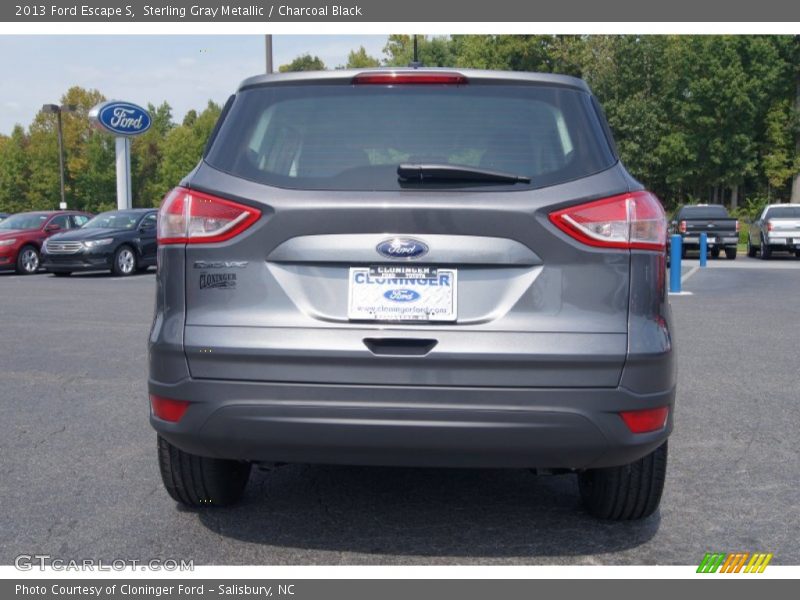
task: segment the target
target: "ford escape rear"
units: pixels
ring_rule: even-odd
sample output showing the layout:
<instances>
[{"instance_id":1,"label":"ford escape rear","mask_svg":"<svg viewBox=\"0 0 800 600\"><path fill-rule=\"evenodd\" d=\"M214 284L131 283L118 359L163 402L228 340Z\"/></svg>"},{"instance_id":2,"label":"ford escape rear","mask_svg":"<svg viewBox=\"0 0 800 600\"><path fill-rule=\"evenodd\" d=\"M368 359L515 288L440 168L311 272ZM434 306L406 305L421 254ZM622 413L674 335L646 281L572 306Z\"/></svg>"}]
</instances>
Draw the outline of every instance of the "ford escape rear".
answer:
<instances>
[{"instance_id":1,"label":"ford escape rear","mask_svg":"<svg viewBox=\"0 0 800 600\"><path fill-rule=\"evenodd\" d=\"M151 423L157 431L160 465L165 486L174 499L187 505L228 504L241 497L252 464L290 462L456 467L501 467L577 473L584 502L591 514L610 519L642 518L657 509L663 485L675 390L675 370L665 283L665 217L659 201L630 176L619 161L602 112L584 82L567 76L463 70L404 69L269 75L246 80L225 107L201 163L167 196L160 210L157 304L150 340Z\"/></svg>"}]
</instances>

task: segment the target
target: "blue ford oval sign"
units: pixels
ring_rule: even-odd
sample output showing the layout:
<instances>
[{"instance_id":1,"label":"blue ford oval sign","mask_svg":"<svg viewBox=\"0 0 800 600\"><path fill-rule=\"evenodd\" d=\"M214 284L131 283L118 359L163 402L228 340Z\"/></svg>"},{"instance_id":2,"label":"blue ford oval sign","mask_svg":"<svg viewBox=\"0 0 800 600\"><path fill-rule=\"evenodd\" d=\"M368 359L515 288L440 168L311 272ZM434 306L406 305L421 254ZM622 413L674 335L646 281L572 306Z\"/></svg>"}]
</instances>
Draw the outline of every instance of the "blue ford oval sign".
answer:
<instances>
[{"instance_id":1,"label":"blue ford oval sign","mask_svg":"<svg viewBox=\"0 0 800 600\"><path fill-rule=\"evenodd\" d=\"M145 132L151 127L151 118L148 112L140 106L131 103L119 101L112 101L99 104L92 109L89 114L90 119L99 127L118 136L135 136Z\"/></svg>"},{"instance_id":2,"label":"blue ford oval sign","mask_svg":"<svg viewBox=\"0 0 800 600\"><path fill-rule=\"evenodd\" d=\"M383 295L386 299L396 302L414 302L420 298L420 294L414 290L406 289L392 289L385 292Z\"/></svg>"},{"instance_id":3,"label":"blue ford oval sign","mask_svg":"<svg viewBox=\"0 0 800 600\"><path fill-rule=\"evenodd\" d=\"M424 243L418 240L411 238L403 238L399 237L383 241L376 248L377 252L386 258L395 259L412 259L419 258L428 253L428 246Z\"/></svg>"}]
</instances>

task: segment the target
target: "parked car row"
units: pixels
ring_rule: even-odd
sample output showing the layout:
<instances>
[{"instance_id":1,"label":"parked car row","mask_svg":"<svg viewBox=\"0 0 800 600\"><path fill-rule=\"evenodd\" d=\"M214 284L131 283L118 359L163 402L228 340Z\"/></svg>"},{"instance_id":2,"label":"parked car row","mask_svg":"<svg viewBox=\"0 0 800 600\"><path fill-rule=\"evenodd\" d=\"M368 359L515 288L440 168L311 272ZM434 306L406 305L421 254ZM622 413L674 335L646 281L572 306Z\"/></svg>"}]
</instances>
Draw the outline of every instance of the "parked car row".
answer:
<instances>
[{"instance_id":1,"label":"parked car row","mask_svg":"<svg viewBox=\"0 0 800 600\"><path fill-rule=\"evenodd\" d=\"M156 264L157 239L157 209L132 209L123 211L108 211L95 216L81 211L40 211L15 214L0 213L0 270L14 270L19 274L34 274L42 268L58 276L67 276L74 272L108 270L121 277L142 271ZM706 232L708 251L711 257L717 259L724 250L726 259L736 259L739 236L739 220L729 215L724 206L699 204L680 207L669 224L669 233L681 235L682 241L682 257L699 250L700 235ZM800 258L800 205L772 204L764 208L758 218L750 222L747 238L747 255L769 260L775 252L789 252Z\"/></svg>"},{"instance_id":2,"label":"parked car row","mask_svg":"<svg viewBox=\"0 0 800 600\"><path fill-rule=\"evenodd\" d=\"M157 209L132 209L121 211L110 211L94 216L89 213L77 211L43 211L20 213L0 220L0 270L13 270L24 275L36 273L42 268L59 276L68 276L71 272L109 270L115 275L126 276L156 265L156 244Z\"/></svg>"},{"instance_id":3,"label":"parked car row","mask_svg":"<svg viewBox=\"0 0 800 600\"><path fill-rule=\"evenodd\" d=\"M718 258L723 250L728 259L736 259L740 227L739 220L729 215L725 207L721 205L698 204L684 206L678 209L669 225L669 233L680 235L682 239L681 254L684 259L689 252L699 252L701 234L706 232L708 252L712 258ZM752 258L758 256L765 260L771 259L773 252L781 251L791 253L800 259L800 205L772 204L765 206L758 218L750 222L747 234L747 255Z\"/></svg>"}]
</instances>

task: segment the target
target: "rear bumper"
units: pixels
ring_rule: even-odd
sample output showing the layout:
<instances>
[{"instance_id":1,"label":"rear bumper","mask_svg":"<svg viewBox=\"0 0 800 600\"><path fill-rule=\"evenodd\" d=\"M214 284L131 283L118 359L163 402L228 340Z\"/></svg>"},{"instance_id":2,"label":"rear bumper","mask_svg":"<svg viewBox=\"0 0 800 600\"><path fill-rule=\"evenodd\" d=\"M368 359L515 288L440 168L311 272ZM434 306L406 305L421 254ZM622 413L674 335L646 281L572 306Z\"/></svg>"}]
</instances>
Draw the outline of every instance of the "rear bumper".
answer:
<instances>
[{"instance_id":1,"label":"rear bumper","mask_svg":"<svg viewBox=\"0 0 800 600\"><path fill-rule=\"evenodd\" d=\"M768 236L766 240L768 245L773 248L782 248L791 251L800 250L800 232L792 232L784 234L782 232L780 235L772 234Z\"/></svg>"},{"instance_id":2,"label":"rear bumper","mask_svg":"<svg viewBox=\"0 0 800 600\"><path fill-rule=\"evenodd\" d=\"M737 247L739 239L737 235L729 235L731 236L708 237L707 244L709 248L718 247ZM700 243L699 236L690 236L682 239L683 246L690 248L699 248Z\"/></svg>"},{"instance_id":3,"label":"rear bumper","mask_svg":"<svg viewBox=\"0 0 800 600\"><path fill-rule=\"evenodd\" d=\"M182 420L175 425L151 416L151 425L172 444L190 453L221 458L255 461L446 467L527 467L576 469L627 464L652 451L666 439L672 428L672 409L666 427L654 433L632 435L619 417L618 411L673 406L675 390L639 395L623 388L575 389L377 386L279 384L187 379L176 384L149 383L150 394L193 401Z\"/></svg>"}]
</instances>

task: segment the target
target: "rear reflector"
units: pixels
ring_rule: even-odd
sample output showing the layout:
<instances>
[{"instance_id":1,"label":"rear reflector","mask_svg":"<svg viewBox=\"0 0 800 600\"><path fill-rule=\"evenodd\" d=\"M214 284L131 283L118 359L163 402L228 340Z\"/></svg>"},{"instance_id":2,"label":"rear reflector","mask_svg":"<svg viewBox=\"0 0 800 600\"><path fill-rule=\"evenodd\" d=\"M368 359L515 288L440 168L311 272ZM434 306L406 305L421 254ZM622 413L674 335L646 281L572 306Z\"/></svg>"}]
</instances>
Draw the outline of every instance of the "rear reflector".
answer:
<instances>
[{"instance_id":1,"label":"rear reflector","mask_svg":"<svg viewBox=\"0 0 800 600\"><path fill-rule=\"evenodd\" d=\"M160 419L171 422L177 422L182 418L190 403L184 400L178 400L165 398L151 394L150 398L153 414Z\"/></svg>"},{"instance_id":2,"label":"rear reflector","mask_svg":"<svg viewBox=\"0 0 800 600\"><path fill-rule=\"evenodd\" d=\"M178 186L166 196L159 211L158 224L158 243L162 245L189 243L213 243L225 241L234 237L249 227L259 219L261 212L255 208Z\"/></svg>"},{"instance_id":3,"label":"rear reflector","mask_svg":"<svg viewBox=\"0 0 800 600\"><path fill-rule=\"evenodd\" d=\"M602 199L556 211L549 215L551 222L570 236L585 244L597 247L653 250L664 251L666 244L666 217L660 202L653 194L645 191L639 191Z\"/></svg>"},{"instance_id":4,"label":"rear reflector","mask_svg":"<svg viewBox=\"0 0 800 600\"><path fill-rule=\"evenodd\" d=\"M660 408L632 411L627 411L619 413L624 422L632 433L645 433L655 431L663 428L666 424L669 411L669 407L658 407Z\"/></svg>"},{"instance_id":5,"label":"rear reflector","mask_svg":"<svg viewBox=\"0 0 800 600\"><path fill-rule=\"evenodd\" d=\"M430 84L463 85L468 83L467 77L459 73L449 72L440 72L436 73L426 72L367 72L355 76L352 81L353 84L367 84L382 85L405 84Z\"/></svg>"}]
</instances>

